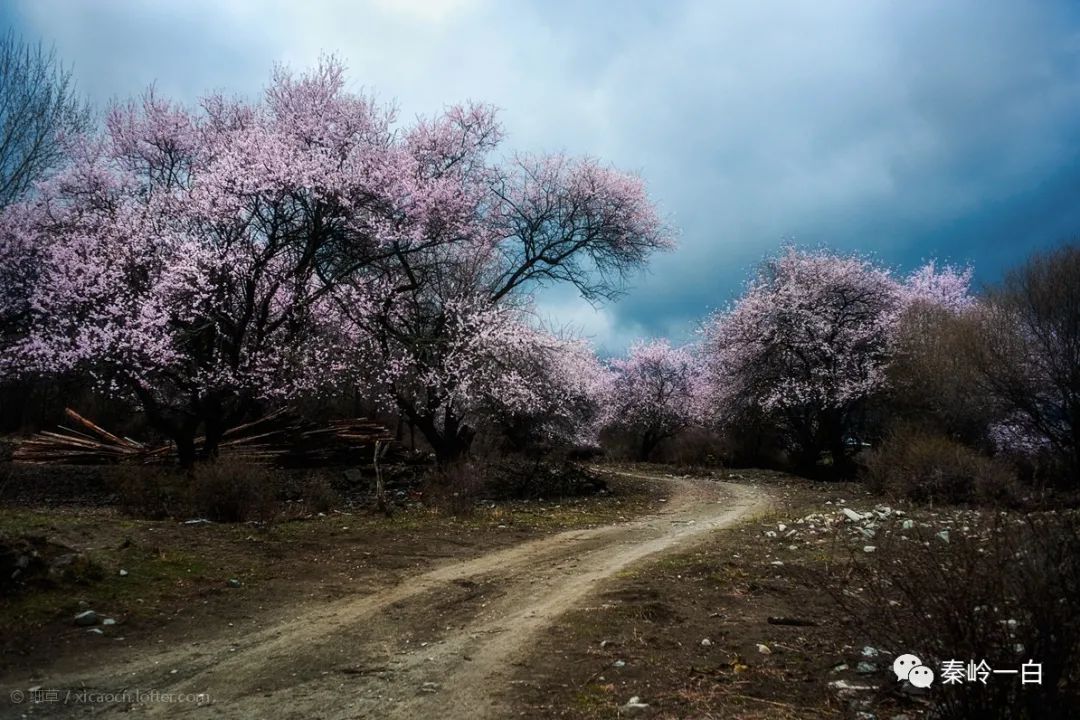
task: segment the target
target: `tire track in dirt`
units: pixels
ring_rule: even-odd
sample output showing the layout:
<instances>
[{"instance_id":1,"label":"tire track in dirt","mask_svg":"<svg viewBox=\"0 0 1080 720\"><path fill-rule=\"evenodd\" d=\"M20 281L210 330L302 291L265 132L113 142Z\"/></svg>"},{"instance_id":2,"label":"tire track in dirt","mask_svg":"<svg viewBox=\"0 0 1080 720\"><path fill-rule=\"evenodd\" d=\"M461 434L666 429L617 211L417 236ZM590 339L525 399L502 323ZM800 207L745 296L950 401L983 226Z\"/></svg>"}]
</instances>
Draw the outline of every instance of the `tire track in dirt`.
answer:
<instances>
[{"instance_id":1,"label":"tire track in dirt","mask_svg":"<svg viewBox=\"0 0 1080 720\"><path fill-rule=\"evenodd\" d=\"M711 531L729 527L769 507L766 492L753 486L628 472L619 474L669 483L672 493L663 511L625 523L565 532L427 571L392 588L360 598L348 598L256 632L238 642L233 638L174 649L148 648L123 667L96 667L76 676L48 678L42 686L118 692L125 688L151 688L166 693L205 693L213 700L209 705L156 703L139 706L143 714L185 715L194 718L387 718L392 720L436 717L448 720L502 717L500 694L508 685L515 661L528 656L531 640L563 613L581 603L604 580L637 563L666 552L685 549ZM482 603L439 602L464 587L481 587L498 592ZM402 628L438 626L423 648L401 642ZM125 705L95 705L95 714L125 711ZM447 619L433 608L452 608ZM88 707L67 708L85 716Z\"/></svg>"}]
</instances>

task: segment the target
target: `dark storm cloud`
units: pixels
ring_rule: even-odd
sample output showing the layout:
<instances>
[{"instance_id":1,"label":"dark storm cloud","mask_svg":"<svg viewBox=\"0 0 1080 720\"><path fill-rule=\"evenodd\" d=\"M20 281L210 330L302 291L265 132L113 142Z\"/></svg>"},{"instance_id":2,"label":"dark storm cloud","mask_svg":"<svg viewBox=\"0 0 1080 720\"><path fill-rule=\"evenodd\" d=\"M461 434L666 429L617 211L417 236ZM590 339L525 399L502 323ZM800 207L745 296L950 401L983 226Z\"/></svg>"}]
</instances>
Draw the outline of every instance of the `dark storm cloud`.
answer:
<instances>
[{"instance_id":1,"label":"dark storm cloud","mask_svg":"<svg viewBox=\"0 0 1080 720\"><path fill-rule=\"evenodd\" d=\"M75 64L80 83L97 101L132 94L154 80L162 92L192 99L209 87L256 93L276 61L309 66L321 51L335 51L348 61L354 82L398 103L404 118L471 97L500 105L513 148L591 153L641 173L681 234L681 249L658 259L623 301L596 312L564 291L545 293L541 303L554 322L579 327L613 350L640 333L684 336L704 310L725 304L755 262L787 240L869 251L904 269L931 255L975 264L985 280L1032 249L1080 231L1080 20L1070 4L998 2L618 3L373 0L367 3L97 2L8 4L5 17L26 35L41 36Z\"/></svg>"}]
</instances>

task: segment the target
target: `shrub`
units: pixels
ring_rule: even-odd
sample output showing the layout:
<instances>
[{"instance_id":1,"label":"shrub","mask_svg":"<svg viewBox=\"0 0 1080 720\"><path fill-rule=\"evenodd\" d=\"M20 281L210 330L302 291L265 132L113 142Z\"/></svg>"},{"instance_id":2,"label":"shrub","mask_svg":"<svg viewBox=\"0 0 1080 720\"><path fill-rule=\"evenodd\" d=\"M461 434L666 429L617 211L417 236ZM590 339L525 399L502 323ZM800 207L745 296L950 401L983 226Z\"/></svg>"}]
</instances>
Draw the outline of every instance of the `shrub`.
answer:
<instances>
[{"instance_id":1,"label":"shrub","mask_svg":"<svg viewBox=\"0 0 1080 720\"><path fill-rule=\"evenodd\" d=\"M1074 513L1043 513L1022 518L998 513L988 527L962 533L954 530L947 543L934 534L936 527L879 532L875 554L860 553L852 562L825 574L823 589L830 594L862 634L864 641L891 654L914 653L938 676L932 691L923 696L932 707L929 716L940 719L995 718L1050 720L1072 718L1080 704L1080 516ZM1042 665L1042 684L1023 684L1017 675L992 675L986 683L943 684L941 674L943 661L985 660L992 669L1018 669L1030 659ZM885 693L900 697L901 686L894 681L883 686Z\"/></svg>"},{"instance_id":2,"label":"shrub","mask_svg":"<svg viewBox=\"0 0 1080 720\"><path fill-rule=\"evenodd\" d=\"M871 489L899 498L925 502L970 503L1009 505L1016 502L1015 474L1007 464L984 455L946 436L905 425L893 429L880 446L865 455L863 474Z\"/></svg>"},{"instance_id":3,"label":"shrub","mask_svg":"<svg viewBox=\"0 0 1080 720\"><path fill-rule=\"evenodd\" d=\"M114 486L121 507L127 512L138 517L153 519L191 516L190 477L179 469L137 465L121 465L111 469L108 475Z\"/></svg>"},{"instance_id":4,"label":"shrub","mask_svg":"<svg viewBox=\"0 0 1080 720\"><path fill-rule=\"evenodd\" d=\"M422 490L425 504L455 514L466 514L472 511L479 500L485 495L487 488L487 479L484 466L480 463L463 461L438 467L427 477Z\"/></svg>"},{"instance_id":5,"label":"shrub","mask_svg":"<svg viewBox=\"0 0 1080 720\"><path fill-rule=\"evenodd\" d=\"M327 513L340 507L343 501L342 497L334 488L325 475L312 473L305 478L302 489L302 498L305 509L310 513Z\"/></svg>"},{"instance_id":6,"label":"shrub","mask_svg":"<svg viewBox=\"0 0 1080 720\"><path fill-rule=\"evenodd\" d=\"M273 515L281 483L280 478L275 472L264 467L248 465L226 460L197 465L191 472L191 486L192 508L195 514L212 520L226 522L244 522L250 520L268 521Z\"/></svg>"},{"instance_id":7,"label":"shrub","mask_svg":"<svg viewBox=\"0 0 1080 720\"><path fill-rule=\"evenodd\" d=\"M143 466L119 466L114 473L114 480L121 505L132 514L153 519L202 517L221 522L267 521L272 517L281 485L280 479L271 469L225 460L196 465L189 471Z\"/></svg>"}]
</instances>

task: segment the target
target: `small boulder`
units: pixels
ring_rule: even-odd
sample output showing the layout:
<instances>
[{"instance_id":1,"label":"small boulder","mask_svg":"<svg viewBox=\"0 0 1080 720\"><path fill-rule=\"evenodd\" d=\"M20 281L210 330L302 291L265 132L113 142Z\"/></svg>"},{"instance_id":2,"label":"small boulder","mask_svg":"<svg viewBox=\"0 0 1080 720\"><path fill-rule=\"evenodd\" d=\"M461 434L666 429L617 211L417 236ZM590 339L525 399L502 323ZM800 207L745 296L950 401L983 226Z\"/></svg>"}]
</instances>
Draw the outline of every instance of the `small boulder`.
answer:
<instances>
[{"instance_id":1,"label":"small boulder","mask_svg":"<svg viewBox=\"0 0 1080 720\"><path fill-rule=\"evenodd\" d=\"M97 613L92 610L86 610L79 613L74 617L74 621L77 626L92 626L97 624L99 620Z\"/></svg>"},{"instance_id":2,"label":"small boulder","mask_svg":"<svg viewBox=\"0 0 1080 720\"><path fill-rule=\"evenodd\" d=\"M759 653L766 655L768 655L772 653L771 649L767 645L760 643L756 646Z\"/></svg>"},{"instance_id":3,"label":"small boulder","mask_svg":"<svg viewBox=\"0 0 1080 720\"><path fill-rule=\"evenodd\" d=\"M235 578L229 578L226 583L229 588L241 588L242 584L239 579Z\"/></svg>"}]
</instances>

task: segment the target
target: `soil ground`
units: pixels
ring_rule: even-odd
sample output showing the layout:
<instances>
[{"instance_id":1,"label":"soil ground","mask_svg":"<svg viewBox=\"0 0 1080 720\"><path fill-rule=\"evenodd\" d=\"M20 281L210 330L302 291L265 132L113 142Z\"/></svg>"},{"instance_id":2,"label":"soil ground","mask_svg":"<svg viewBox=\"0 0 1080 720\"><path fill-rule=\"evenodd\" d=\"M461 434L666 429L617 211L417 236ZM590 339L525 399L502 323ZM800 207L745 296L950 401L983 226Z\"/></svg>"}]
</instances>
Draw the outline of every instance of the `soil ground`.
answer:
<instances>
[{"instance_id":1,"label":"soil ground","mask_svg":"<svg viewBox=\"0 0 1080 720\"><path fill-rule=\"evenodd\" d=\"M887 686L887 660L873 659L874 673L855 673L866 641L824 592L825 573L838 548L824 536L785 538L783 528L812 513L880 502L855 485L812 482L768 471L733 471L690 477L656 466L607 468L612 494L563 502L495 504L461 517L415 508L389 519L367 513L331 514L254 530L251 526L135 521L102 509L5 510L0 527L42 536L92 556L107 577L7 602L0 613L4 633L0 717L76 717L126 712L198 718L613 718L631 716L673 718L768 718L865 717L872 696L875 717L919 716L925 709L918 698L843 689L842 685ZM84 604L120 622L97 636L72 625L72 617ZM30 692L59 691L59 701L8 703L8 691Z\"/></svg>"},{"instance_id":2,"label":"soil ground","mask_svg":"<svg viewBox=\"0 0 1080 720\"><path fill-rule=\"evenodd\" d=\"M394 519L337 515L277 526L261 534L243 526L191 525L128 520L102 509L7 510L2 520L5 532L37 533L91 557L107 578L88 578L84 589L41 592L5 605L4 687L61 690L67 699L82 693L117 694L137 688L209 698L204 704L44 702L8 707L9 711L40 716L138 710L210 717L456 717L501 716L504 709L496 690L530 649L542 629L589 594L600 581L645 558L686 544L763 508L765 495L751 487L638 473L618 480L611 495L566 503L496 507L467 518L401 516ZM97 635L71 625L72 614L85 605L120 621ZM226 587L225 578L239 579L240 588Z\"/></svg>"}]
</instances>

